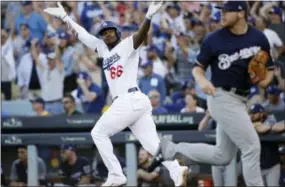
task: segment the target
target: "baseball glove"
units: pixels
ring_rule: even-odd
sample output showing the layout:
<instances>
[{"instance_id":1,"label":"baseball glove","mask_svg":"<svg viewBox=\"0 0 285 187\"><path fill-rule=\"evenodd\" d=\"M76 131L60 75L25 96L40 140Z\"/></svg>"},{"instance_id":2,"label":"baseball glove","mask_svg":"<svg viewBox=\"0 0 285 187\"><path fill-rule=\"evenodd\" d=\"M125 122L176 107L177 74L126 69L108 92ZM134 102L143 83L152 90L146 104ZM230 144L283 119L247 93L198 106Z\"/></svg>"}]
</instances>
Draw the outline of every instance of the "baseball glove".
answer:
<instances>
[{"instance_id":1,"label":"baseball glove","mask_svg":"<svg viewBox=\"0 0 285 187\"><path fill-rule=\"evenodd\" d=\"M252 83L255 84L256 84L261 81L265 79L267 71L267 69L266 65L269 59L269 54L265 51L261 50L250 60L248 68L249 77L250 77Z\"/></svg>"}]
</instances>

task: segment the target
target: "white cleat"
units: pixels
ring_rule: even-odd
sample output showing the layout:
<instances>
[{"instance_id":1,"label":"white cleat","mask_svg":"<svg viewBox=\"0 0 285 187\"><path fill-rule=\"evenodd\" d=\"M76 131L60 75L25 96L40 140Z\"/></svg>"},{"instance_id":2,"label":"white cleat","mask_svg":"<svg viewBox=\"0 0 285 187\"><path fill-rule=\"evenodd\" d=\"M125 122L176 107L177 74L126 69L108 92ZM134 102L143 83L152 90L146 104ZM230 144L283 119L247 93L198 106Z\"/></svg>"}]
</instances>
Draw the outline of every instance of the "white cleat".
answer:
<instances>
[{"instance_id":1,"label":"white cleat","mask_svg":"<svg viewBox=\"0 0 285 187\"><path fill-rule=\"evenodd\" d=\"M102 184L102 187L106 187L109 186L107 187L114 186L122 186L126 184L127 180L125 176L121 176L123 177L111 177L107 179L105 183Z\"/></svg>"},{"instance_id":2,"label":"white cleat","mask_svg":"<svg viewBox=\"0 0 285 187\"><path fill-rule=\"evenodd\" d=\"M174 182L176 187L185 187L187 186L187 182L189 173L189 171L188 167L184 166L182 166L177 169L173 171L170 171L170 176Z\"/></svg>"}]
</instances>

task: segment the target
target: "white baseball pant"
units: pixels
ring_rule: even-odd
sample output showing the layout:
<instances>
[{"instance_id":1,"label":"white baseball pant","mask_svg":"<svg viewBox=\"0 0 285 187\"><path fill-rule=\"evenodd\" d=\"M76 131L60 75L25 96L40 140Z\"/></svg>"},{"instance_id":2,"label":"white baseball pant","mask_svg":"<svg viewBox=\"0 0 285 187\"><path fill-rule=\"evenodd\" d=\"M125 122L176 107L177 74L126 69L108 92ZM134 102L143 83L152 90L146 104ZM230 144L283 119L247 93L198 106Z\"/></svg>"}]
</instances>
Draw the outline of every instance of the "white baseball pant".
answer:
<instances>
[{"instance_id":1,"label":"white baseball pant","mask_svg":"<svg viewBox=\"0 0 285 187\"><path fill-rule=\"evenodd\" d=\"M117 99L113 103L107 111L103 114L94 127L91 132L91 135L96 146L109 172L108 176L116 176L118 177L123 176L123 172L119 162L113 152L113 147L111 142L110 137L128 127L130 128L133 133L140 142L142 144L143 148L153 155L157 150L159 146L160 141L156 129L156 127L151 116L152 108L149 98L144 94L139 91L128 93L123 95L119 95ZM179 166L179 163L176 161L166 161L162 163L168 170L172 170L174 168Z\"/></svg>"}]
</instances>

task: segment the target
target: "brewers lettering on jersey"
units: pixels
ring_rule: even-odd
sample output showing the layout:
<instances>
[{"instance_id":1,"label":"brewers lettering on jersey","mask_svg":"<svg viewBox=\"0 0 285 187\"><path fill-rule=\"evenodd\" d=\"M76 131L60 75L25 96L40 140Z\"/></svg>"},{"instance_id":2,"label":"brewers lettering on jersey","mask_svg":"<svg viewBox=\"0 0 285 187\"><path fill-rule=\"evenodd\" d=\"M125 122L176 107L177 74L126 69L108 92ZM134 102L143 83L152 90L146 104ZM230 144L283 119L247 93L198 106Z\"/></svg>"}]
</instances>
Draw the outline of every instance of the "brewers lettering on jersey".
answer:
<instances>
[{"instance_id":1,"label":"brewers lettering on jersey","mask_svg":"<svg viewBox=\"0 0 285 187\"><path fill-rule=\"evenodd\" d=\"M261 48L257 46L252 47L246 48L240 50L239 52L235 52L235 53L228 55L230 54L220 54L218 57L219 62L218 63L219 68L222 70L228 69L231 65L234 62L240 59L247 59L255 55Z\"/></svg>"},{"instance_id":2,"label":"brewers lettering on jersey","mask_svg":"<svg viewBox=\"0 0 285 187\"><path fill-rule=\"evenodd\" d=\"M113 98L113 102L109 109L102 115L90 133L109 172L107 180L102 186L123 186L127 181L119 162L114 154L110 137L128 127L130 128L133 133L141 143L145 150L154 155L160 142L151 114L152 109L149 98L138 89L137 80L139 60L139 51L140 47L148 33L151 25L151 18L159 9L162 5L162 1L158 3L152 2L148 10L145 19L136 33L121 40L121 32L115 24L109 21L103 22L98 33L99 38L92 35L72 20L66 13L60 3L58 3L59 8L48 8L43 11L60 18L70 26L76 33L80 41L93 50L98 52L99 56L104 59L103 64L104 73ZM170 174L176 186L186 186L188 168L184 166L180 166L177 160L176 161L166 162L163 163L168 170L171 170Z\"/></svg>"}]
</instances>

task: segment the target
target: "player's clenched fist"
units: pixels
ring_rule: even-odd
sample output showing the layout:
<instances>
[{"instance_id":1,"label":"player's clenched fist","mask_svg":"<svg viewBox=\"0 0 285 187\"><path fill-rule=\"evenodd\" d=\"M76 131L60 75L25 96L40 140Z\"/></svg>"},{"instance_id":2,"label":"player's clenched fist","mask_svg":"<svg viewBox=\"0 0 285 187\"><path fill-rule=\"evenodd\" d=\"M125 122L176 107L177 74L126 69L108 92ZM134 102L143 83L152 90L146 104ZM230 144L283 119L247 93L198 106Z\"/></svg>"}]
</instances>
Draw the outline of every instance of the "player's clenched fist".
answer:
<instances>
[{"instance_id":1,"label":"player's clenched fist","mask_svg":"<svg viewBox=\"0 0 285 187\"><path fill-rule=\"evenodd\" d=\"M198 83L200 87L203 91L204 93L210 95L214 96L215 90L215 88L211 82L205 78L206 79L201 79Z\"/></svg>"},{"instance_id":2,"label":"player's clenched fist","mask_svg":"<svg viewBox=\"0 0 285 187\"><path fill-rule=\"evenodd\" d=\"M164 2L152 2L149 7L148 10L147 15L146 13L146 18L151 19L153 15L155 15L161 7L163 3Z\"/></svg>"},{"instance_id":3,"label":"player's clenched fist","mask_svg":"<svg viewBox=\"0 0 285 187\"><path fill-rule=\"evenodd\" d=\"M58 6L59 7L49 8L44 9L44 13L45 12L56 17L63 19L65 18L67 14L61 4L61 3L58 2L57 4Z\"/></svg>"}]
</instances>

